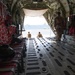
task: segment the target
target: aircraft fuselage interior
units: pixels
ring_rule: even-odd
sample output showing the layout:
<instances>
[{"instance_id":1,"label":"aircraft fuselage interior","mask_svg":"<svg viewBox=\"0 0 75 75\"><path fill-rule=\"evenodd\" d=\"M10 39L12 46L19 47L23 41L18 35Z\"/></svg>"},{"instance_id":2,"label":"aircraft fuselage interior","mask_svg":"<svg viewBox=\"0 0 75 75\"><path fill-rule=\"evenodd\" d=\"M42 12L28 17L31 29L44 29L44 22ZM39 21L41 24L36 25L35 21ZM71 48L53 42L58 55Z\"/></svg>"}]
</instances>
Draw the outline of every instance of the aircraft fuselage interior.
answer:
<instances>
[{"instance_id":1,"label":"aircraft fuselage interior","mask_svg":"<svg viewBox=\"0 0 75 75\"><path fill-rule=\"evenodd\" d=\"M75 75L75 0L0 0L0 75Z\"/></svg>"}]
</instances>

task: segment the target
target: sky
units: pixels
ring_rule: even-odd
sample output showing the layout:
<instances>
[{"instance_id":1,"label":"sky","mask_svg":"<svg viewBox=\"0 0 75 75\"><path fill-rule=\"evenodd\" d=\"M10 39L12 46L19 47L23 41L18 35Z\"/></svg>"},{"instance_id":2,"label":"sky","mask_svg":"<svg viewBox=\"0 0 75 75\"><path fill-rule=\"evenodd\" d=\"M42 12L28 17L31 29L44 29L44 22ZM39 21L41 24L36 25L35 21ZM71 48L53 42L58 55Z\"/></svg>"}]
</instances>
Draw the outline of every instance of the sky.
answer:
<instances>
[{"instance_id":1,"label":"sky","mask_svg":"<svg viewBox=\"0 0 75 75\"><path fill-rule=\"evenodd\" d=\"M37 16L35 17L25 16L24 23L24 25L44 25L42 24L48 25L48 24L45 18L43 17L45 16Z\"/></svg>"}]
</instances>

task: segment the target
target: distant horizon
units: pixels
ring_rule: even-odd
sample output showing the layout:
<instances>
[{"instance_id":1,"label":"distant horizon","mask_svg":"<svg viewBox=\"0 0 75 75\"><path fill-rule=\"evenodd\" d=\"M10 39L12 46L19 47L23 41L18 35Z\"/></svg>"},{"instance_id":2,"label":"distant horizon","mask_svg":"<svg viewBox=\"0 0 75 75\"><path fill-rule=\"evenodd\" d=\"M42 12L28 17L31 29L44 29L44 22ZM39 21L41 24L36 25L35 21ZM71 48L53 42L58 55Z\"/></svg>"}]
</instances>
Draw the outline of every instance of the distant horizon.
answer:
<instances>
[{"instance_id":1,"label":"distant horizon","mask_svg":"<svg viewBox=\"0 0 75 75\"><path fill-rule=\"evenodd\" d=\"M32 29L30 30L35 29L49 29L51 28L47 25L25 25L24 28L26 30Z\"/></svg>"}]
</instances>

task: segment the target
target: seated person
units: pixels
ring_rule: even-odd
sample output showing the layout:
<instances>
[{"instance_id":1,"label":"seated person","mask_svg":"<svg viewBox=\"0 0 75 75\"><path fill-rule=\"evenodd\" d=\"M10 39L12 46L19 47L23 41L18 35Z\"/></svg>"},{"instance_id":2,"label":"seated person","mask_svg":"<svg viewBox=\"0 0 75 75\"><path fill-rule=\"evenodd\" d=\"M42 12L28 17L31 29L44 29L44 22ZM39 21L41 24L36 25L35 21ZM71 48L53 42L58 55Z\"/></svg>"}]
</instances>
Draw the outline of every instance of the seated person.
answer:
<instances>
[{"instance_id":1,"label":"seated person","mask_svg":"<svg viewBox=\"0 0 75 75\"><path fill-rule=\"evenodd\" d=\"M31 33L29 31L27 36L29 37L27 38L31 38Z\"/></svg>"},{"instance_id":2,"label":"seated person","mask_svg":"<svg viewBox=\"0 0 75 75\"><path fill-rule=\"evenodd\" d=\"M0 59L4 61L11 60L15 55L15 53L14 49L10 47L10 44L13 43L18 42L16 43L21 43L21 39L20 41L17 37L12 36L15 34L16 34L16 26L12 24L7 25L9 24L4 22L6 21L3 20L3 17L0 16Z\"/></svg>"},{"instance_id":3,"label":"seated person","mask_svg":"<svg viewBox=\"0 0 75 75\"><path fill-rule=\"evenodd\" d=\"M37 36L38 38L43 37L41 33L39 32Z\"/></svg>"},{"instance_id":4,"label":"seated person","mask_svg":"<svg viewBox=\"0 0 75 75\"><path fill-rule=\"evenodd\" d=\"M16 28L16 27L17 26L13 25L6 26L5 22L1 16L0 18L0 23L1 21L0 26L0 60L4 61L11 60L13 57L14 59L15 53L15 52L10 46L12 39L12 35L15 34Z\"/></svg>"}]
</instances>

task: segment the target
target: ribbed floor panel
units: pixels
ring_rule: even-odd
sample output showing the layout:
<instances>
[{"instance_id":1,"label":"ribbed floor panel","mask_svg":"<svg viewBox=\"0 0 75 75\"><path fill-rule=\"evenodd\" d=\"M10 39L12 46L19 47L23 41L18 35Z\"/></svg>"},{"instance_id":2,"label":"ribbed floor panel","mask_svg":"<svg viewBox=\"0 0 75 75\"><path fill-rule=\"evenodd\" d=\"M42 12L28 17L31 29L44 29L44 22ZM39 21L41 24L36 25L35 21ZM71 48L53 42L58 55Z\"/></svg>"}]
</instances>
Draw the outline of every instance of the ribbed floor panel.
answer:
<instances>
[{"instance_id":1,"label":"ribbed floor panel","mask_svg":"<svg viewBox=\"0 0 75 75\"><path fill-rule=\"evenodd\" d=\"M75 41L73 41L73 39L69 39L65 42L61 41L62 42L57 42L54 40L50 38L38 38L40 39L34 38L36 39L28 39L26 40L27 46L26 44L27 48L27 49L25 61L25 75L75 75ZM72 44L71 42L72 41Z\"/></svg>"}]
</instances>

